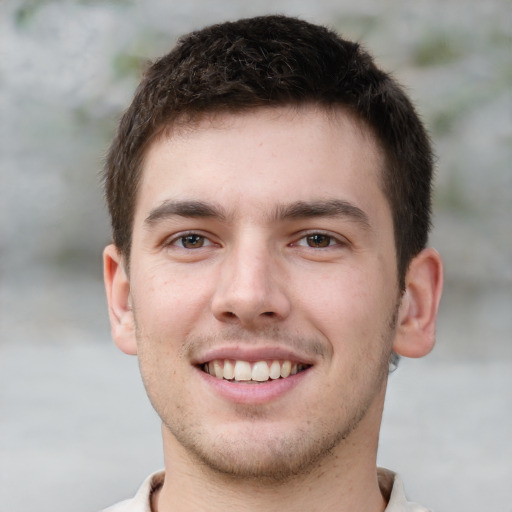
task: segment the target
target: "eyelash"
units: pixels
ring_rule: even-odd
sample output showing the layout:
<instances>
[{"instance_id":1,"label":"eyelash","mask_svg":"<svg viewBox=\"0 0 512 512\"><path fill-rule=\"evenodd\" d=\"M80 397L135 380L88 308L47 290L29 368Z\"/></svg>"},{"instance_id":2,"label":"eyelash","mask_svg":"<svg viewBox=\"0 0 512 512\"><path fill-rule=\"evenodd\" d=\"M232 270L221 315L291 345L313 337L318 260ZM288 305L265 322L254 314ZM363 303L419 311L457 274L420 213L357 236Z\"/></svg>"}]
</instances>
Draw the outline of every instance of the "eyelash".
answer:
<instances>
[{"instance_id":1,"label":"eyelash","mask_svg":"<svg viewBox=\"0 0 512 512\"><path fill-rule=\"evenodd\" d=\"M307 247L315 249L326 249L337 246L342 246L347 245L347 242L326 232L318 231L314 231L304 234L289 246ZM182 233L164 241L163 246L168 247L174 246L186 250L195 250L215 245L215 243L207 236L194 231ZM203 243L198 247L184 247L184 241L188 238L196 238ZM314 237L319 237L327 239L327 245L320 245L316 247L313 245L309 245L309 240ZM316 243L320 244L321 240Z\"/></svg>"},{"instance_id":2,"label":"eyelash","mask_svg":"<svg viewBox=\"0 0 512 512\"><path fill-rule=\"evenodd\" d=\"M338 246L345 246L348 242L344 238L335 236L327 232L317 231L310 231L312 232L305 233L292 244L290 244L294 246L305 247L316 249L327 249ZM314 237L322 237L328 239L329 243L327 245L323 246L316 247L309 245L308 240ZM303 241L306 243L299 243Z\"/></svg>"},{"instance_id":3,"label":"eyelash","mask_svg":"<svg viewBox=\"0 0 512 512\"><path fill-rule=\"evenodd\" d=\"M196 232L192 231L178 234L177 236L175 235L165 240L162 245L165 247L177 247L181 249L187 250L191 250L198 249L211 246L216 244L207 236ZM198 247L192 248L188 248L183 246L183 241L188 238L191 238L194 237L202 240L203 243Z\"/></svg>"}]
</instances>

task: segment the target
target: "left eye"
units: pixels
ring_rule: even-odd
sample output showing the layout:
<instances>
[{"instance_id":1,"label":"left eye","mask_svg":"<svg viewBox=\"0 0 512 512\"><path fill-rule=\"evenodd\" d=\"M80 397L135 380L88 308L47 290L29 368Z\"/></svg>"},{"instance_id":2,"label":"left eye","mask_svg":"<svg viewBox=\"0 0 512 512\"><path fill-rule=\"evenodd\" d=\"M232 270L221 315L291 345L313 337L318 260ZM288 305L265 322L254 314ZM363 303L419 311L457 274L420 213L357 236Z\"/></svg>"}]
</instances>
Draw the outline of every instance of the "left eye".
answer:
<instances>
[{"instance_id":1,"label":"left eye","mask_svg":"<svg viewBox=\"0 0 512 512\"><path fill-rule=\"evenodd\" d=\"M325 248L330 246L339 244L338 240L331 236L325 234L319 233L315 233L308 235L299 240L297 244L302 246L306 245L313 248Z\"/></svg>"}]
</instances>

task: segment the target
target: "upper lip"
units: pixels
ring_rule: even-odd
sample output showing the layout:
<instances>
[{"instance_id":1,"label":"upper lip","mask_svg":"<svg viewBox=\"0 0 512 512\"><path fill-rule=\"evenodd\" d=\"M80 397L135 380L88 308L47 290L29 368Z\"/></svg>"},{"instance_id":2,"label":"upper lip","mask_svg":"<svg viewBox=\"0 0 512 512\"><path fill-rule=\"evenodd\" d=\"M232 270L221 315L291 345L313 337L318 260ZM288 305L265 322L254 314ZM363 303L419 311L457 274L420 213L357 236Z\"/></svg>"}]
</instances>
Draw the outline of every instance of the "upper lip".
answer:
<instances>
[{"instance_id":1,"label":"upper lip","mask_svg":"<svg viewBox=\"0 0 512 512\"><path fill-rule=\"evenodd\" d=\"M311 356L300 353L288 347L276 346L247 347L242 345L222 346L210 349L197 355L191 363L198 365L204 364L214 360L239 360L251 362L255 362L265 360L288 360L294 363L299 363L311 365L315 362Z\"/></svg>"}]
</instances>

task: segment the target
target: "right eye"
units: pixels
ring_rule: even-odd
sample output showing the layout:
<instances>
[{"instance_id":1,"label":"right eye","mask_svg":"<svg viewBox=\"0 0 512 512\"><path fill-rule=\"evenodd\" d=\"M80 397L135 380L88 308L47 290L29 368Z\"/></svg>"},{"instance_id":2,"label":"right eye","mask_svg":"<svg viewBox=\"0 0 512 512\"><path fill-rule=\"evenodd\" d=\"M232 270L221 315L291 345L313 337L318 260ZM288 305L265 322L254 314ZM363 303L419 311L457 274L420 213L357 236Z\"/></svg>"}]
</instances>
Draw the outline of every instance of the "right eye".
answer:
<instances>
[{"instance_id":1,"label":"right eye","mask_svg":"<svg viewBox=\"0 0 512 512\"><path fill-rule=\"evenodd\" d=\"M208 244L209 240L205 237L201 235L195 234L187 234L189 235L182 236L176 239L172 244L177 245L186 249L197 249L210 244Z\"/></svg>"},{"instance_id":2,"label":"right eye","mask_svg":"<svg viewBox=\"0 0 512 512\"><path fill-rule=\"evenodd\" d=\"M188 233L173 237L167 242L166 246L172 246L181 248L189 250L198 249L205 247L212 246L213 242L205 236L197 233Z\"/></svg>"}]
</instances>

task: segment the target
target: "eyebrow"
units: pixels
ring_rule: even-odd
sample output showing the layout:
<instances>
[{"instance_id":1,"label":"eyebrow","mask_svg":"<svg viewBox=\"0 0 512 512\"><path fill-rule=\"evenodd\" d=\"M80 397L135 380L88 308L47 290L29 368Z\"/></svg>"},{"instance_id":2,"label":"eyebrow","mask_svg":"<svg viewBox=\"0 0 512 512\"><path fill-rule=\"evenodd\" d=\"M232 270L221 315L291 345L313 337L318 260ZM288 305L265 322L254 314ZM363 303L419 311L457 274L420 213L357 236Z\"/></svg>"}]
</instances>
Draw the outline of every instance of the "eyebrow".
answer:
<instances>
[{"instance_id":1,"label":"eyebrow","mask_svg":"<svg viewBox=\"0 0 512 512\"><path fill-rule=\"evenodd\" d=\"M366 229L370 229L371 225L368 216L363 210L351 203L343 200L331 199L332 200L299 201L284 205L278 205L270 215L270 219L276 222L282 220L290 220L323 217L336 217L345 218L358 224ZM168 200L151 210L145 221L146 225L151 226L162 220L178 216L190 218L210 218L225 221L229 216L221 206L206 202L195 200L176 201Z\"/></svg>"},{"instance_id":2,"label":"eyebrow","mask_svg":"<svg viewBox=\"0 0 512 512\"><path fill-rule=\"evenodd\" d=\"M309 202L299 201L288 205L280 206L274 211L274 218L277 220L281 219L288 220L321 217L342 217L355 222L366 229L370 229L371 225L368 216L363 210L351 203L343 200L331 199L333 200L322 200Z\"/></svg>"},{"instance_id":3,"label":"eyebrow","mask_svg":"<svg viewBox=\"0 0 512 512\"><path fill-rule=\"evenodd\" d=\"M162 220L177 216L192 218L215 218L221 220L226 220L226 214L221 207L201 201L195 201L191 200L183 201L175 201L167 200L157 207L151 210L149 214L145 220L145 224L150 226Z\"/></svg>"}]
</instances>

